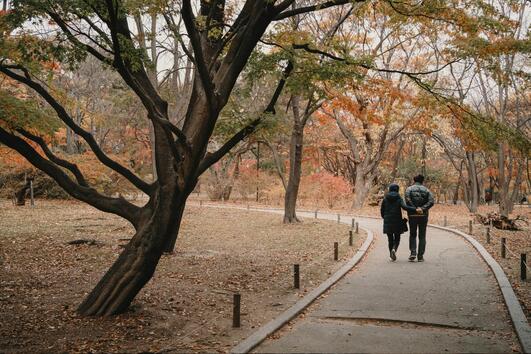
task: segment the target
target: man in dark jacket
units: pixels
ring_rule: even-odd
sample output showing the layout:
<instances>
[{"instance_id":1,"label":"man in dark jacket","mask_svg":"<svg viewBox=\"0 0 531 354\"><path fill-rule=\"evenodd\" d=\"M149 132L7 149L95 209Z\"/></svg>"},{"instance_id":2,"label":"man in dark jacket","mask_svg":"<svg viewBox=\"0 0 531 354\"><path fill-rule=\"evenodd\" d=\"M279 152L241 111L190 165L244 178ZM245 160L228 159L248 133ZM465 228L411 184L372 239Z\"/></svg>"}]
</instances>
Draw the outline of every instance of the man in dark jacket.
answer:
<instances>
[{"instance_id":1,"label":"man in dark jacket","mask_svg":"<svg viewBox=\"0 0 531 354\"><path fill-rule=\"evenodd\" d=\"M424 260L423 256L425 252L426 242L426 230L428 222L428 211L434 204L434 198L432 193L423 185L424 177L423 175L418 175L413 178L415 183L407 188L405 194L405 200L407 205L416 208L416 211L408 211L410 231L410 255L409 260L414 261L416 257L418 262L423 262ZM418 231L419 244L417 253L417 229Z\"/></svg>"}]
</instances>

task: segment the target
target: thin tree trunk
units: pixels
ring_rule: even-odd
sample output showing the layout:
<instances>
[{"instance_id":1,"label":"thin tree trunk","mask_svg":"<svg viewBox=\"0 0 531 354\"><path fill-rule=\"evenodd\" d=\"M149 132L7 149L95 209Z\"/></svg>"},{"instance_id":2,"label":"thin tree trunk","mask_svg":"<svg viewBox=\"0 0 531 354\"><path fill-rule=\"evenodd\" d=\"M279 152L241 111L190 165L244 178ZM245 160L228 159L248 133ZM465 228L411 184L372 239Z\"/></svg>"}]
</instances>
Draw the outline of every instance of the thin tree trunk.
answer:
<instances>
[{"instance_id":1,"label":"thin tree trunk","mask_svg":"<svg viewBox=\"0 0 531 354\"><path fill-rule=\"evenodd\" d=\"M501 216L508 217L510 213L511 209L511 202L509 194L509 179L506 175L505 161L506 157L504 144L500 143L498 147L498 179L499 201L499 212Z\"/></svg>"},{"instance_id":2,"label":"thin tree trunk","mask_svg":"<svg viewBox=\"0 0 531 354\"><path fill-rule=\"evenodd\" d=\"M389 182L393 182L396 178L398 171L398 166L401 155L406 142L404 138L400 139L400 140L398 148L394 158L392 172L391 177L391 181Z\"/></svg>"},{"instance_id":3,"label":"thin tree trunk","mask_svg":"<svg viewBox=\"0 0 531 354\"><path fill-rule=\"evenodd\" d=\"M464 179L462 178L463 168L463 162L461 162L458 179L456 185L454 192L453 199L452 201L454 205L456 205L459 197L459 192L460 182Z\"/></svg>"},{"instance_id":4,"label":"thin tree trunk","mask_svg":"<svg viewBox=\"0 0 531 354\"><path fill-rule=\"evenodd\" d=\"M296 206L301 176L302 165L303 131L304 127L301 123L301 119L299 109L299 96L293 96L292 101L294 120L290 144L290 162L289 177L285 195L285 202L284 223L300 222L296 215Z\"/></svg>"},{"instance_id":5,"label":"thin tree trunk","mask_svg":"<svg viewBox=\"0 0 531 354\"><path fill-rule=\"evenodd\" d=\"M521 185L523 181L523 176L524 166L523 161L518 161L516 174L516 178L514 183L513 190L511 196L512 203L511 204L511 208L510 212L512 212L514 208L514 203L520 202L519 201L519 194Z\"/></svg>"},{"instance_id":6,"label":"thin tree trunk","mask_svg":"<svg viewBox=\"0 0 531 354\"><path fill-rule=\"evenodd\" d=\"M474 152L466 152L467 165L469 184L469 200L467 204L469 207L470 212L477 212L479 201L478 187L477 178L477 172L475 163L474 158Z\"/></svg>"}]
</instances>

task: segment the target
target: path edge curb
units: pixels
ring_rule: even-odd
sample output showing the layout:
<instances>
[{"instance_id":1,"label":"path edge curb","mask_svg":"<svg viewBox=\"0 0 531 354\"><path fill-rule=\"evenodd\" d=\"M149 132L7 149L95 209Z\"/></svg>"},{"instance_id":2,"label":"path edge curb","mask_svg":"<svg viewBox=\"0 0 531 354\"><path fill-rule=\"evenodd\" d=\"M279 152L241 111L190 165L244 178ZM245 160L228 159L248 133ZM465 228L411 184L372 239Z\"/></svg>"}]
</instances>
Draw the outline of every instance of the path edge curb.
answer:
<instances>
[{"instance_id":1,"label":"path edge curb","mask_svg":"<svg viewBox=\"0 0 531 354\"><path fill-rule=\"evenodd\" d=\"M359 227L367 233L366 239L356 254L344 265L331 276L317 287L301 299L274 319L262 326L256 331L231 349L230 353L237 354L249 352L260 344L270 335L282 327L287 323L298 315L324 293L356 266L366 254L374 240L373 232L368 229Z\"/></svg>"},{"instance_id":2,"label":"path edge curb","mask_svg":"<svg viewBox=\"0 0 531 354\"><path fill-rule=\"evenodd\" d=\"M477 250L481 257L491 270L495 277L502 294L512 322L523 352L527 354L531 354L531 328L529 324L512 286L501 266L483 246L474 238L470 235L458 230L451 228L433 224L428 224L428 226L434 228L446 231L462 237ZM378 217L372 216L355 215L354 217L358 218L379 219Z\"/></svg>"},{"instance_id":3,"label":"path edge curb","mask_svg":"<svg viewBox=\"0 0 531 354\"><path fill-rule=\"evenodd\" d=\"M471 236L461 231L450 228L437 225L429 224L430 227L450 232L462 237L472 245L478 252L493 272L503 296L507 308L524 353L531 353L531 328L529 324L512 286L501 266L479 242Z\"/></svg>"}]
</instances>

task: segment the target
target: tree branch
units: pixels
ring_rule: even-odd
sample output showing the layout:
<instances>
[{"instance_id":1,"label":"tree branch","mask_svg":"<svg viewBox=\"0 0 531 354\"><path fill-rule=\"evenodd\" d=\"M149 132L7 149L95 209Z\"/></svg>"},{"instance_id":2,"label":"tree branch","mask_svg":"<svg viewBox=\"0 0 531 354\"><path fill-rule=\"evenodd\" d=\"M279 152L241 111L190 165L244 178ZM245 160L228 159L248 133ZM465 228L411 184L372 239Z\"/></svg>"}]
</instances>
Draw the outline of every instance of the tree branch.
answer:
<instances>
[{"instance_id":1,"label":"tree branch","mask_svg":"<svg viewBox=\"0 0 531 354\"><path fill-rule=\"evenodd\" d=\"M343 5L354 2L351 0L332 0L324 2L318 4L302 7L287 11L281 12L274 17L273 21L277 21L300 14L310 12L323 10L331 7ZM289 4L285 0L284 4L279 4L277 8L282 9L282 5L288 5L289 8ZM367 0L355 0L355 2L364 2Z\"/></svg>"},{"instance_id":2,"label":"tree branch","mask_svg":"<svg viewBox=\"0 0 531 354\"><path fill-rule=\"evenodd\" d=\"M260 116L252 121L238 132L216 151L212 153L208 153L200 163L198 169L197 176L201 175L209 167L218 161L235 146L246 137L254 132L266 114L276 114L275 106L285 86L286 81L293 69L293 64L290 60L283 72L283 75L279 82L273 95L268 105Z\"/></svg>"},{"instance_id":3,"label":"tree branch","mask_svg":"<svg viewBox=\"0 0 531 354\"><path fill-rule=\"evenodd\" d=\"M17 129L17 133L18 132L25 137L37 143L41 148L50 161L58 165L67 169L72 172L76 179L78 184L85 187L89 187L89 186L80 170L77 165L66 160L60 158L53 154L42 137L33 134L23 129Z\"/></svg>"},{"instance_id":4,"label":"tree branch","mask_svg":"<svg viewBox=\"0 0 531 354\"><path fill-rule=\"evenodd\" d=\"M15 80L23 83L38 93L55 111L60 119L78 135L82 137L87 143L98 159L101 163L119 173L129 181L136 187L148 195L151 193L151 185L145 182L128 169L117 162L108 157L100 148L93 136L88 132L75 123L75 122L66 111L64 107L40 84L33 80L26 69L22 67L17 67L24 72L25 76L20 75L8 69L4 66L0 66L0 71Z\"/></svg>"},{"instance_id":5,"label":"tree branch","mask_svg":"<svg viewBox=\"0 0 531 354\"><path fill-rule=\"evenodd\" d=\"M207 100L209 103L209 107L212 111L214 91L212 80L203 54L200 36L195 25L195 19L191 5L190 0L183 0L182 9L182 17L189 36L194 54L195 62L203 87L205 90Z\"/></svg>"},{"instance_id":6,"label":"tree branch","mask_svg":"<svg viewBox=\"0 0 531 354\"><path fill-rule=\"evenodd\" d=\"M112 198L101 194L92 188L80 185L71 180L69 176L54 163L44 158L39 154L23 139L12 134L0 127L0 142L19 153L34 166L53 178L65 191L73 197L95 207L100 210L118 215L128 220L137 228L141 208L136 206L122 198Z\"/></svg>"}]
</instances>

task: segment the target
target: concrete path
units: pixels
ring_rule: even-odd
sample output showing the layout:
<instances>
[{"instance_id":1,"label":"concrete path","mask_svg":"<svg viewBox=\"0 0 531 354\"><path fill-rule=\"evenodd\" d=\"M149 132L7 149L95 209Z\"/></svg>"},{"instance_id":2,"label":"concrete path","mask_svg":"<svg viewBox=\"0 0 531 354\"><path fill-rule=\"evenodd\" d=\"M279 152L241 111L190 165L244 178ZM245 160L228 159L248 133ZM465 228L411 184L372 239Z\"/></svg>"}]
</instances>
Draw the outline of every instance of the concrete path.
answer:
<instances>
[{"instance_id":1,"label":"concrete path","mask_svg":"<svg viewBox=\"0 0 531 354\"><path fill-rule=\"evenodd\" d=\"M304 317L293 321L291 329L281 329L279 339L267 339L253 351L263 353L355 353L362 352L379 353L455 352L496 353L520 350L509 316L494 277L484 262L467 242L455 235L441 230L428 228L427 247L424 263L408 262L408 234L404 234L395 263L389 260L386 237L381 235L381 220L359 219L360 225L373 230L376 240L374 247L358 269L349 273L310 308ZM336 214L327 217L336 220Z\"/></svg>"}]
</instances>

